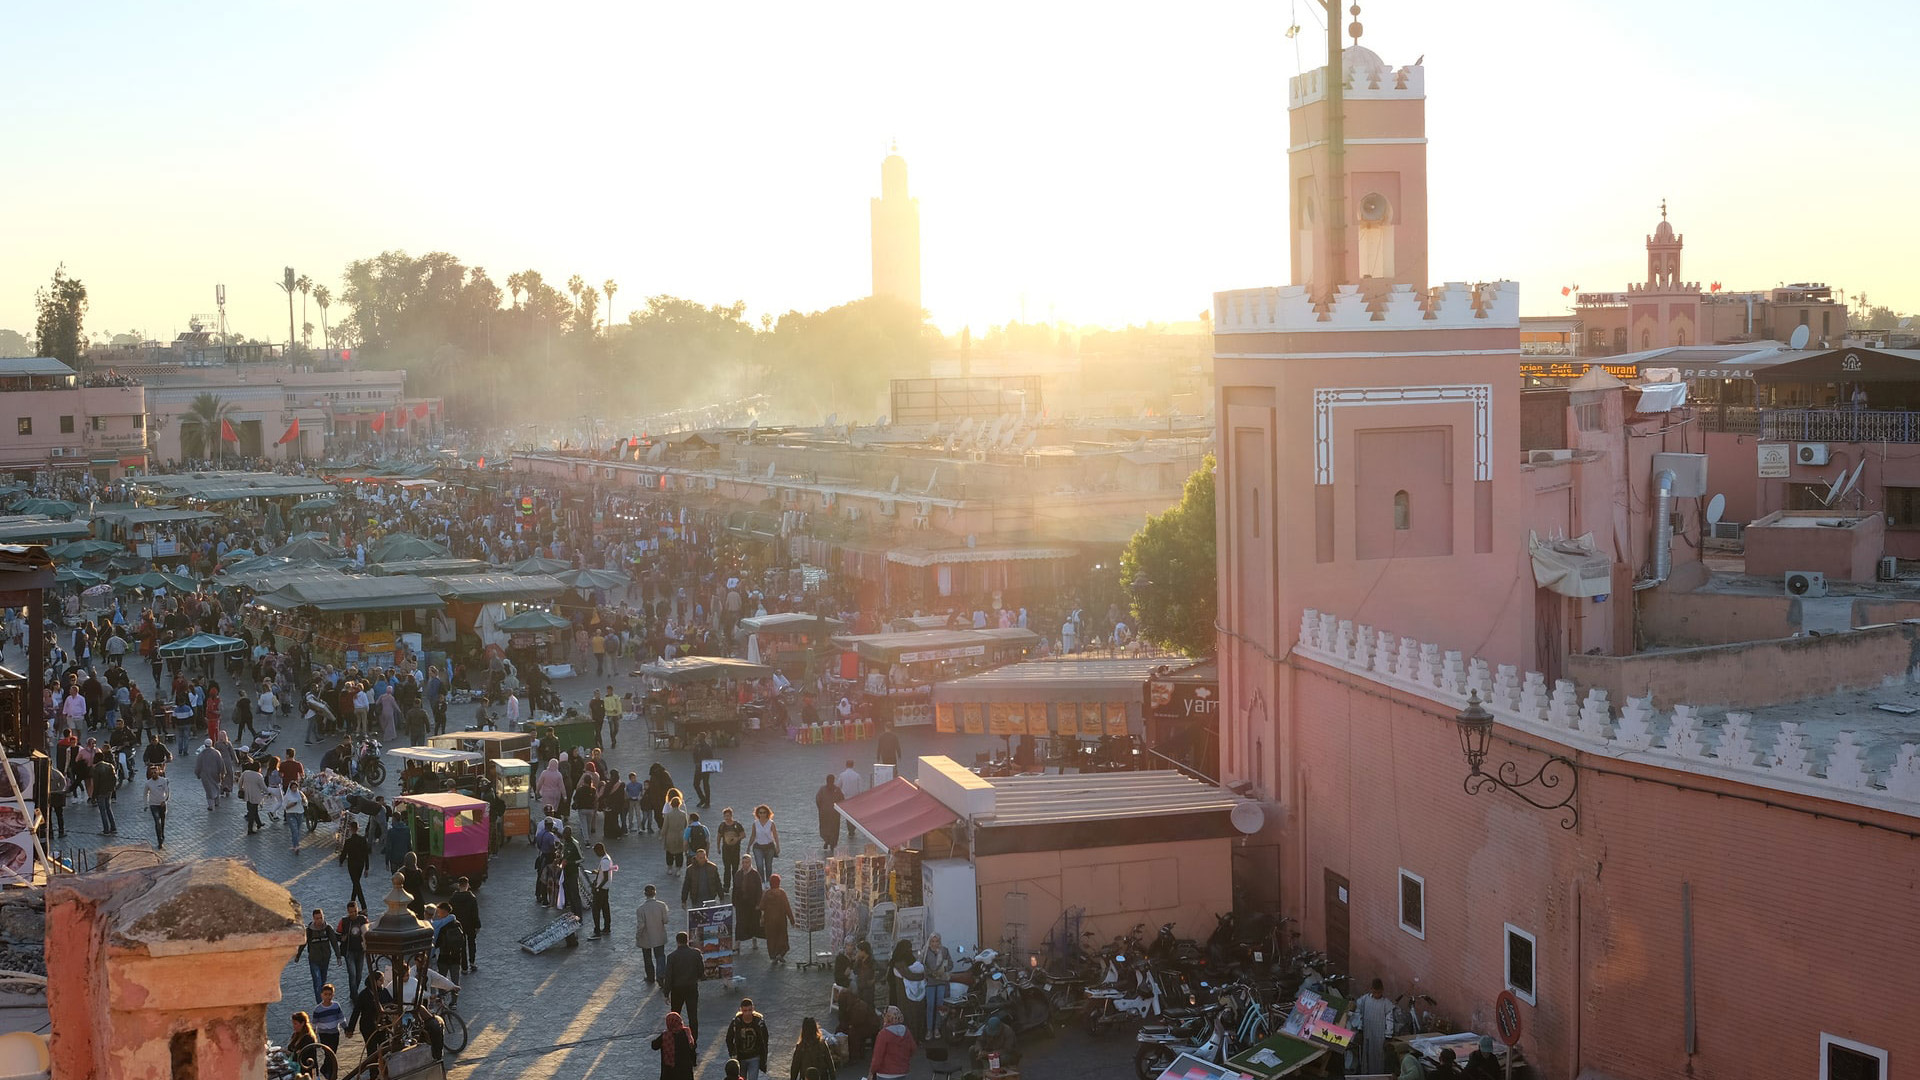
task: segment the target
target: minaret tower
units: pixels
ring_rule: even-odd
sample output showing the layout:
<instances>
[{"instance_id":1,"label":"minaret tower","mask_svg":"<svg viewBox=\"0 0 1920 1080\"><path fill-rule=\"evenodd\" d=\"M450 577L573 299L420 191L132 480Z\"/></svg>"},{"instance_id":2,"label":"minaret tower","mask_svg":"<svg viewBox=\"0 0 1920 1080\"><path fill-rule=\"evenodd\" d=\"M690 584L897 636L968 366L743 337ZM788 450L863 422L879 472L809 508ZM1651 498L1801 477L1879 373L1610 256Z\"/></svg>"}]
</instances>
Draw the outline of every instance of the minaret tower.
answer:
<instances>
[{"instance_id":1,"label":"minaret tower","mask_svg":"<svg viewBox=\"0 0 1920 1080\"><path fill-rule=\"evenodd\" d=\"M918 309L922 306L920 272L920 225L917 201L909 196L906 164L893 144L881 167L882 181L880 197L871 199L872 295L893 297Z\"/></svg>"}]
</instances>

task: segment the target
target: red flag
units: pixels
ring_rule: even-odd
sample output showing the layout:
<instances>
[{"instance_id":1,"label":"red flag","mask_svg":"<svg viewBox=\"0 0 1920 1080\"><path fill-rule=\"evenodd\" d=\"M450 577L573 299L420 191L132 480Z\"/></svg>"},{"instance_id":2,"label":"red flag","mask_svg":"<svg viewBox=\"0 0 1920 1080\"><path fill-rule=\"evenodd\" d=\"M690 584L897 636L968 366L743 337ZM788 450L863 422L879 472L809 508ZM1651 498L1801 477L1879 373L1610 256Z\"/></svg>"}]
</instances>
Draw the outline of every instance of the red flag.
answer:
<instances>
[{"instance_id":1,"label":"red flag","mask_svg":"<svg viewBox=\"0 0 1920 1080\"><path fill-rule=\"evenodd\" d=\"M1570 287L1565 287L1563 286L1561 290L1563 296L1569 295L1572 291Z\"/></svg>"},{"instance_id":2,"label":"red flag","mask_svg":"<svg viewBox=\"0 0 1920 1080\"><path fill-rule=\"evenodd\" d=\"M483 456L478 459L476 467L483 470L486 466L486 458Z\"/></svg>"},{"instance_id":3,"label":"red flag","mask_svg":"<svg viewBox=\"0 0 1920 1080\"><path fill-rule=\"evenodd\" d=\"M284 435L277 441L275 445L284 445L298 438L300 431L299 422L296 417L292 422Z\"/></svg>"},{"instance_id":4,"label":"red flag","mask_svg":"<svg viewBox=\"0 0 1920 1080\"><path fill-rule=\"evenodd\" d=\"M383 432L387 415L384 411L375 416L371 422L371 430L376 433Z\"/></svg>"},{"instance_id":5,"label":"red flag","mask_svg":"<svg viewBox=\"0 0 1920 1080\"><path fill-rule=\"evenodd\" d=\"M422 403L415 406L413 413L414 419L425 419L429 414L429 404Z\"/></svg>"},{"instance_id":6,"label":"red flag","mask_svg":"<svg viewBox=\"0 0 1920 1080\"><path fill-rule=\"evenodd\" d=\"M397 429L406 425L407 409L403 406L394 410L394 425Z\"/></svg>"},{"instance_id":7,"label":"red flag","mask_svg":"<svg viewBox=\"0 0 1920 1080\"><path fill-rule=\"evenodd\" d=\"M240 439L228 420L222 419L221 438L225 441L238 443Z\"/></svg>"}]
</instances>

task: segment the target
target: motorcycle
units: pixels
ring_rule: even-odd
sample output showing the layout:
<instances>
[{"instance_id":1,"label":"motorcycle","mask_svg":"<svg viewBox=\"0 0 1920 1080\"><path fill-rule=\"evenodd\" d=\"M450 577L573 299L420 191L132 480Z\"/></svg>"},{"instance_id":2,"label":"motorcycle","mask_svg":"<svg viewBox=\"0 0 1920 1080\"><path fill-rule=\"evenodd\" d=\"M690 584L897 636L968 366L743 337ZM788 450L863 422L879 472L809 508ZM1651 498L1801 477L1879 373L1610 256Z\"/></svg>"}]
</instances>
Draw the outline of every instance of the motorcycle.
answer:
<instances>
[{"instance_id":1,"label":"motorcycle","mask_svg":"<svg viewBox=\"0 0 1920 1080\"><path fill-rule=\"evenodd\" d=\"M1128 1021L1143 1021L1157 1017L1190 1014L1190 994L1180 973L1153 968L1142 959L1129 960L1125 954L1117 954L1108 960L1106 973L1101 982L1086 991L1086 1005L1082 1020L1085 1031L1096 1036L1104 1034L1113 1027Z\"/></svg>"},{"instance_id":2,"label":"motorcycle","mask_svg":"<svg viewBox=\"0 0 1920 1080\"><path fill-rule=\"evenodd\" d=\"M1230 1012L1225 1001L1207 1007L1203 1013L1166 1025L1144 1026L1136 1036L1139 1045L1134 1059L1138 1080L1157 1080L1182 1053L1210 1063L1224 1063L1233 1051L1230 1036Z\"/></svg>"},{"instance_id":3,"label":"motorcycle","mask_svg":"<svg viewBox=\"0 0 1920 1080\"><path fill-rule=\"evenodd\" d=\"M353 779L368 787L377 787L386 779L386 768L382 759L383 750L379 741L371 736L360 736L355 740L351 770Z\"/></svg>"}]
</instances>

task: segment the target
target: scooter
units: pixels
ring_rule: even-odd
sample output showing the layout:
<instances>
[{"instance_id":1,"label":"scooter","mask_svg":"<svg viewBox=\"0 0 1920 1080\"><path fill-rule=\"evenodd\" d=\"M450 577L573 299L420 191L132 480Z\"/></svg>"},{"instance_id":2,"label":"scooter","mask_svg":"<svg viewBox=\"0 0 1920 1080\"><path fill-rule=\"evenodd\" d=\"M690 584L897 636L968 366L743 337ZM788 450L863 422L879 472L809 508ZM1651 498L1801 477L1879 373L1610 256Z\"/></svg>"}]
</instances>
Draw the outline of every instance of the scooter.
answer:
<instances>
[{"instance_id":1,"label":"scooter","mask_svg":"<svg viewBox=\"0 0 1920 1080\"><path fill-rule=\"evenodd\" d=\"M1165 1014L1160 981L1155 972L1141 960L1130 961L1125 954L1108 959L1106 972L1100 984L1087 989L1083 1025L1088 1033L1096 1036L1104 1034L1113 1027L1130 1020L1139 1021Z\"/></svg>"},{"instance_id":2,"label":"scooter","mask_svg":"<svg viewBox=\"0 0 1920 1080\"><path fill-rule=\"evenodd\" d=\"M1143 1027L1136 1037L1139 1044L1135 1059L1136 1073L1140 1080L1157 1080L1180 1054L1185 1054L1210 1063L1223 1063L1231 1052L1228 1022L1230 1011L1223 1002L1207 1007L1204 1013L1172 1024Z\"/></svg>"}]
</instances>

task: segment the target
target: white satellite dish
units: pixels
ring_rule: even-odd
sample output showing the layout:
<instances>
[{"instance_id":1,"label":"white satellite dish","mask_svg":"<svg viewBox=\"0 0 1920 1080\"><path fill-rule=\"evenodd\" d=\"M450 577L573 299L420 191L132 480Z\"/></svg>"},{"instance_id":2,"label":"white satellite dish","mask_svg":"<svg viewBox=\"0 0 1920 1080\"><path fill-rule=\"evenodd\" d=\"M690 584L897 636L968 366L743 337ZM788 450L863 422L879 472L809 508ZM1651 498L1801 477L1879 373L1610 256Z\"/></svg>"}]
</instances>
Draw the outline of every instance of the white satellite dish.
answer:
<instances>
[{"instance_id":1,"label":"white satellite dish","mask_svg":"<svg viewBox=\"0 0 1920 1080\"><path fill-rule=\"evenodd\" d=\"M1705 512L1706 520L1710 526L1720 522L1725 511L1726 500L1723 494L1715 494L1709 501Z\"/></svg>"},{"instance_id":2,"label":"white satellite dish","mask_svg":"<svg viewBox=\"0 0 1920 1080\"><path fill-rule=\"evenodd\" d=\"M1233 826L1244 835L1252 835L1260 832L1264 825L1265 812L1257 801L1249 800L1242 800L1235 805L1230 813L1230 820Z\"/></svg>"},{"instance_id":3,"label":"white satellite dish","mask_svg":"<svg viewBox=\"0 0 1920 1080\"><path fill-rule=\"evenodd\" d=\"M1852 492L1858 483L1863 473L1866 462L1864 457L1843 484L1834 499L1835 501L1846 496Z\"/></svg>"},{"instance_id":4,"label":"white satellite dish","mask_svg":"<svg viewBox=\"0 0 1920 1080\"><path fill-rule=\"evenodd\" d=\"M1810 326L1804 324L1795 328L1790 337L1789 347L1794 350L1803 350L1807 345L1811 336Z\"/></svg>"}]
</instances>

